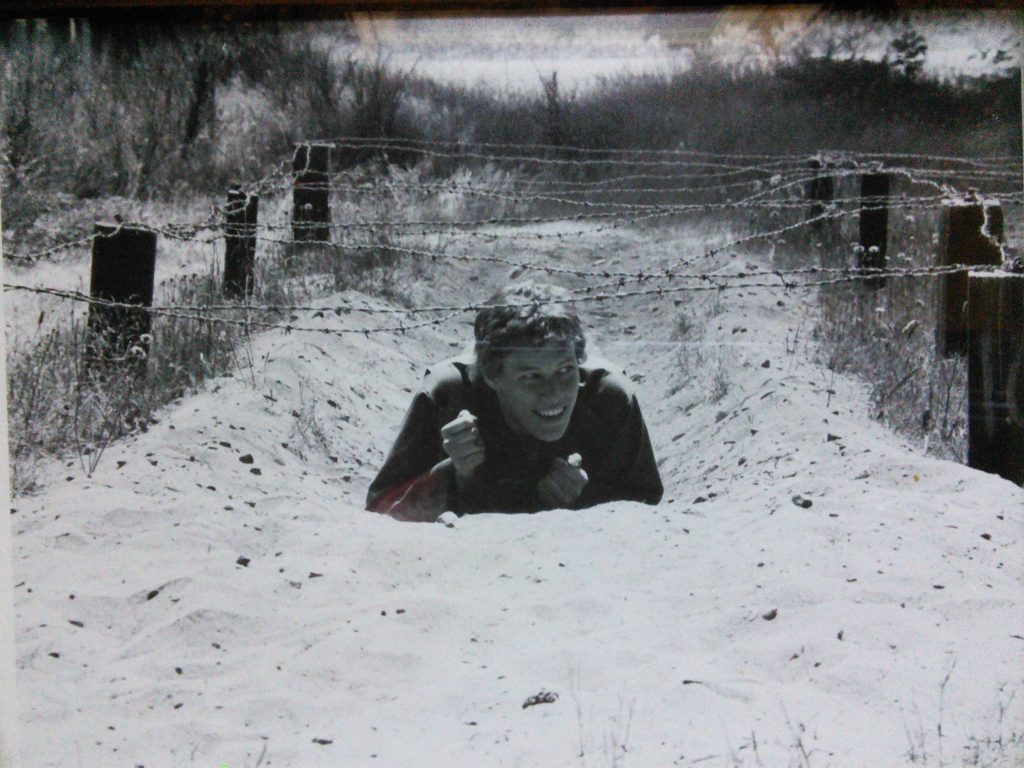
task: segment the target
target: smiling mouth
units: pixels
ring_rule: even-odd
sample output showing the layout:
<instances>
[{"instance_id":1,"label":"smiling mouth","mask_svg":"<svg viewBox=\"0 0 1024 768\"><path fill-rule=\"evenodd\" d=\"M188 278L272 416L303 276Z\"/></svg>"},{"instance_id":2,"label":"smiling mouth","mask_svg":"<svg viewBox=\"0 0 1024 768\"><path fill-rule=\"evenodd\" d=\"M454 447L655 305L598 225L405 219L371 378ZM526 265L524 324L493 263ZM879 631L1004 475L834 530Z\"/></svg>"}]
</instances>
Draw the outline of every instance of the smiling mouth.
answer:
<instances>
[{"instance_id":1,"label":"smiling mouth","mask_svg":"<svg viewBox=\"0 0 1024 768\"><path fill-rule=\"evenodd\" d=\"M546 410L535 410L534 414L545 420L555 420L563 416L568 406L561 406L563 407Z\"/></svg>"}]
</instances>

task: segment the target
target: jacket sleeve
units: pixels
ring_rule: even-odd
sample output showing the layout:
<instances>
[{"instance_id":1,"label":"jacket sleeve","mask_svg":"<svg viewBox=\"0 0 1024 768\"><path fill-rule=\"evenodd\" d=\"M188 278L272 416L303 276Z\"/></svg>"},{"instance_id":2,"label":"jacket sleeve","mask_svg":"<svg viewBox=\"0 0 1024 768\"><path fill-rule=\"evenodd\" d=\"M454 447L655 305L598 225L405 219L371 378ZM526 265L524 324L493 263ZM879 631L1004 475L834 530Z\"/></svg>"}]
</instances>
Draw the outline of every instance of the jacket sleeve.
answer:
<instances>
[{"instance_id":1,"label":"jacket sleeve","mask_svg":"<svg viewBox=\"0 0 1024 768\"><path fill-rule=\"evenodd\" d=\"M441 446L438 406L427 392L420 392L415 397L405 417L400 432L381 469L368 490L366 508L370 511L381 512L401 520L434 521L444 510L452 508L453 472Z\"/></svg>"},{"instance_id":2,"label":"jacket sleeve","mask_svg":"<svg viewBox=\"0 0 1024 768\"><path fill-rule=\"evenodd\" d=\"M611 429L605 433L607 452L592 483L586 486L580 500L580 506L588 506L614 500L634 500L654 505L659 503L663 495L663 486L647 428L637 398L622 376L609 376L601 385L598 409L603 415L602 422Z\"/></svg>"},{"instance_id":3,"label":"jacket sleeve","mask_svg":"<svg viewBox=\"0 0 1024 768\"><path fill-rule=\"evenodd\" d=\"M663 487L647 428L641 412L638 400L635 395L630 397L629 405L621 443L625 449L623 454L622 483L627 498L644 502L648 504L659 504L663 494Z\"/></svg>"}]
</instances>

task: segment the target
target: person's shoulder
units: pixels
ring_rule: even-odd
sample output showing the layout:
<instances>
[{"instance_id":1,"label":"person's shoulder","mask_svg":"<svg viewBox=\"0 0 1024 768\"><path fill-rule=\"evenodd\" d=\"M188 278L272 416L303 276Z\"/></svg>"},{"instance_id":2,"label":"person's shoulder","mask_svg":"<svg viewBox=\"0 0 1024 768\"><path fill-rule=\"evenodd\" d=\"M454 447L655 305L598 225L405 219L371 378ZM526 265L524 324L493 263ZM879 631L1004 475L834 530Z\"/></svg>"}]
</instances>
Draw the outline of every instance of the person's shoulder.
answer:
<instances>
[{"instance_id":1,"label":"person's shoulder","mask_svg":"<svg viewBox=\"0 0 1024 768\"><path fill-rule=\"evenodd\" d=\"M606 359L596 357L587 359L585 363L581 365L581 378L586 396L605 406L612 407L617 406L626 407L635 395L635 388L622 367Z\"/></svg>"},{"instance_id":2,"label":"person's shoulder","mask_svg":"<svg viewBox=\"0 0 1024 768\"><path fill-rule=\"evenodd\" d=\"M460 355L432 364L425 370L421 390L443 408L449 406L452 402L461 400L470 387L470 368L472 361L464 355Z\"/></svg>"}]
</instances>

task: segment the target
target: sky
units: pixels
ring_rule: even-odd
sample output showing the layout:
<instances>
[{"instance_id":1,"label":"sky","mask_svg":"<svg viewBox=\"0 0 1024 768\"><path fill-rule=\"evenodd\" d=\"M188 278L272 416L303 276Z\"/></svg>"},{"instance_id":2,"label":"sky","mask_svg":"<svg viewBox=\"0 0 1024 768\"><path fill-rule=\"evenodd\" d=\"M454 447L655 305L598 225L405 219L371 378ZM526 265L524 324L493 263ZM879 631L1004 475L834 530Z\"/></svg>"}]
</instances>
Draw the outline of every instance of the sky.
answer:
<instances>
[{"instance_id":1,"label":"sky","mask_svg":"<svg viewBox=\"0 0 1024 768\"><path fill-rule=\"evenodd\" d=\"M558 70L560 82L586 90L602 77L621 73L670 72L688 68L694 46L703 46L715 57L732 63L765 61L789 51L798 40L812 40L822 27L814 5L785 9L743 9L646 14L401 18L363 15L354 22L362 55L376 55L379 50L393 65L444 81L507 90L537 90L540 77ZM1005 51L996 68L1018 63L1021 38L1020 16L1006 11L941 12L915 13L908 22L924 34L929 48L925 69L936 74L981 74L993 71L993 59L1000 48ZM883 25L853 21L864 30L861 55L879 59L888 42Z\"/></svg>"}]
</instances>

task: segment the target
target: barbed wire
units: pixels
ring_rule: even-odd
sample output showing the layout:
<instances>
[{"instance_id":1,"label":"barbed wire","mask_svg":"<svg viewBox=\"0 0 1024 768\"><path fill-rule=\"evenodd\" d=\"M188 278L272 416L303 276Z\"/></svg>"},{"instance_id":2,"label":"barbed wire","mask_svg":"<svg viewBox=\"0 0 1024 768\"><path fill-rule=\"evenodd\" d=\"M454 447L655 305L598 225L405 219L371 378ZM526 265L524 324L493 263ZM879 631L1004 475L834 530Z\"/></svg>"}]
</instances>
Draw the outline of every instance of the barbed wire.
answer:
<instances>
[{"instance_id":1,"label":"barbed wire","mask_svg":"<svg viewBox=\"0 0 1024 768\"><path fill-rule=\"evenodd\" d=\"M356 176L349 175L350 186L336 185L329 182L303 182L293 186L297 189L312 191L368 191L372 194L380 194L394 189L421 190L436 194L440 192L455 192L484 195L513 202L538 201L589 207L621 207L627 209L670 207L665 204L619 203L612 201L593 201L504 190L495 190L450 182L405 182L387 178L375 179L372 184L364 183L355 186ZM767 179L756 179L671 190L662 188L633 189L628 187L601 190L601 193L615 192L626 193L642 192L649 193L713 191L739 186L753 186L756 191L750 199L806 184L817 179L840 180L847 177L863 175L860 170L834 169L827 171L803 171L790 177L777 174ZM168 236L185 239L199 231L220 228L226 225L215 220L218 213L225 217L243 212L247 204L245 198L221 207L216 207L210 217L200 223L167 225ZM907 178L912 184L929 186L948 195L965 194L948 184L940 184L927 177L943 178L946 173L927 169L887 168L886 173ZM439 222L416 222L389 220L365 223L372 226L405 225L434 225ZM509 217L493 217L475 223L486 224L509 221ZM981 191L981 195L1011 195L1016 193L996 190L988 192ZM833 201L854 204L866 198L850 197ZM737 202L728 200L720 203L693 203L677 205L725 205ZM333 226L343 227L352 225L342 223Z\"/></svg>"},{"instance_id":2,"label":"barbed wire","mask_svg":"<svg viewBox=\"0 0 1024 768\"><path fill-rule=\"evenodd\" d=\"M373 140L369 141L338 139L327 145L333 149L372 150L410 152L436 157L454 156L494 162L536 162L557 165L602 165L613 164L636 165L672 165L684 167L704 167L734 169L757 167L753 160L772 165L778 164L807 163L810 156L793 155L733 156L710 153L688 152L684 150L641 151L575 147L560 147L553 145L480 144L416 143L397 144ZM504 150L500 152L466 151L478 147L491 147ZM653 156L660 159L647 161L636 159ZM583 155L576 158L564 157L568 154Z\"/></svg>"},{"instance_id":3,"label":"barbed wire","mask_svg":"<svg viewBox=\"0 0 1024 768\"><path fill-rule=\"evenodd\" d=\"M449 192L457 192L461 194L476 194L515 203L520 202L552 202L578 206L638 208L648 207L655 208L658 204L647 204L581 201L547 195L526 194L504 190L493 190L443 182L413 183L382 179L375 181L369 189L364 186L355 186L356 177L352 176L350 186L335 185L330 183L305 182L298 187L302 189L313 191L335 191L346 192L354 190L368 191L372 194L381 194L385 191L395 189L414 191L420 190L435 194ZM690 191L712 191L739 186L764 185L761 179L690 188ZM233 205L229 204L222 209L225 217L243 212L246 204L243 199ZM385 226L394 222L368 222L367 226ZM502 223L508 223L508 217L492 217L491 223L500 219ZM649 190L660 192L664 190ZM770 181L777 181L775 177ZM451 223L449 219L444 223Z\"/></svg>"},{"instance_id":4,"label":"barbed wire","mask_svg":"<svg viewBox=\"0 0 1024 768\"><path fill-rule=\"evenodd\" d=\"M557 181L537 182L544 189L542 193L531 192L534 183L530 180L522 180L499 186L491 186L455 181L408 181L386 176L367 181L363 175L346 172L332 174L341 183L327 182L304 182L290 185L286 188L344 193L361 192L379 196L395 190L433 194L453 193L483 196L501 196L518 201L535 201L558 200L548 195L563 194L685 194L715 192L740 187L767 187L774 189L784 182L793 184L810 182L816 179L841 179L863 175L861 170L803 171L789 175L776 174L771 177L683 187L594 187L604 181L574 183ZM910 177L918 183L936 184L932 179L954 178L959 181L1000 180L1021 180L1021 175L1010 172L980 171L953 173L948 171L929 169L889 168L888 173ZM595 205L614 205L614 203L599 200ZM573 205L590 201L570 200ZM655 178L676 179L671 176Z\"/></svg>"},{"instance_id":5,"label":"barbed wire","mask_svg":"<svg viewBox=\"0 0 1024 768\"><path fill-rule=\"evenodd\" d=\"M760 287L787 288L815 287L886 278L893 279L945 276L961 273L992 273L1002 270L1002 265L974 265L961 263L941 266L904 268L810 267L795 269L751 270L737 273L665 274L649 273L629 276L636 283L660 278L697 280L703 285L673 285L608 294L595 292L623 282L572 289L569 298L534 302L478 303L401 308L335 305L266 305L249 303L223 304L157 305L149 306L94 297L81 292L47 287L3 283L4 292L17 291L39 294L105 308L138 311L165 317L206 322L227 322L243 325L324 332L324 329L297 328L291 323L269 323L262 321L190 314L194 312L307 312L338 315L361 314L408 315L446 313L442 322L458 314L478 311L484 308L513 308L547 304L608 301L639 296L651 296L693 291L720 291ZM437 323L432 321L415 326L404 325L363 329L342 329L346 333L359 333L407 330ZM786 278L832 274L830 279L794 282ZM778 282L749 282L749 278L778 277ZM744 282L729 282L732 278Z\"/></svg>"},{"instance_id":6,"label":"barbed wire","mask_svg":"<svg viewBox=\"0 0 1024 768\"><path fill-rule=\"evenodd\" d=\"M560 241L580 237L597 235L679 214L675 210L667 212L657 212L629 218L622 218L611 223L583 229L553 232L510 232L496 233L469 229L429 230L393 233L400 237L417 237L446 234L451 236L459 235L489 242L520 240L535 242L552 239ZM863 210L876 210L884 208L891 210L919 210L937 207L933 205L915 204L894 204L890 203L855 209L828 209L823 213L794 223L783 228L745 237L743 241L779 234L833 218L857 216ZM345 243L313 238L303 240L271 238L254 235L255 242L286 246L322 247L330 249L375 250L390 250L397 247L385 240L362 241ZM276 231L293 229L289 224L273 227ZM383 230L377 232L369 228L372 234L388 234ZM217 237L205 242L215 242L221 238ZM565 218L546 223L564 222ZM309 226L314 231L321 227ZM415 255L415 249L411 249L411 255Z\"/></svg>"},{"instance_id":7,"label":"barbed wire","mask_svg":"<svg viewBox=\"0 0 1024 768\"><path fill-rule=\"evenodd\" d=\"M220 242L227 235L249 235L254 232L339 230L344 231L366 230L373 234L416 227L420 230L392 233L400 236L461 235L492 241L507 239L541 240L554 238L559 240L598 234L650 221L688 213L730 210L797 210L808 207L816 201L797 199L753 201L758 195L779 191L784 185L737 201L666 206L630 205L624 209L645 212L640 216L626 217L614 212L597 212L548 217L497 217L468 221L435 220L431 221L399 221L385 220L341 223L299 222L243 224L213 221L211 216L206 222L190 225L171 224L162 226L123 222L110 233L98 232L42 250L18 256L20 261L35 262L61 251L82 246L98 238L114 237L122 226L150 232L173 239L204 245ZM956 198L947 191L940 195L896 198L879 196L839 198L821 203L827 206L860 205L860 209L839 211L836 215L848 216L875 209L910 210L941 207L943 202L956 202ZM557 223L583 222L604 219L619 219L608 224L571 231L547 232L479 232L474 229L489 226L534 226ZM283 245L346 247L328 240L312 239L284 240L256 236L257 241ZM984 198L1008 204L1021 204L1024 200L1023 192L995 192L986 194ZM784 231L822 220L819 215L797 223ZM372 242L357 245L361 248L388 248L387 243ZM215 233L208 237L197 237L199 231ZM791 187L804 182L793 181Z\"/></svg>"},{"instance_id":8,"label":"barbed wire","mask_svg":"<svg viewBox=\"0 0 1024 768\"><path fill-rule=\"evenodd\" d=\"M590 213L578 213L545 217L491 217L483 219L454 221L449 219L427 220L378 220L347 222L294 222L262 225L266 230L285 229L301 230L328 229L347 230L360 229L383 230L389 228L423 227L419 234L433 234L435 229L458 229L491 226L523 226L612 218L621 215L615 212L601 211ZM672 205L621 203L623 210L670 216L683 213L738 209L798 209L806 207L817 201L793 198L780 200L761 199L765 195L780 189L772 188L741 199L710 203L687 203ZM860 205L868 209L874 206L902 206L944 201L951 197L950 190L940 187L942 194L916 197L896 197L892 195L856 196L829 200L834 205ZM1024 192L992 192L987 196L998 201L1017 202L1024 197ZM557 200L566 204L574 201Z\"/></svg>"},{"instance_id":9,"label":"barbed wire","mask_svg":"<svg viewBox=\"0 0 1024 768\"><path fill-rule=\"evenodd\" d=\"M718 168L723 169L719 175L756 171L765 168L775 168L792 164L792 159L776 159L768 160L762 165L737 165L695 160L639 160L612 158L590 159L575 159L551 157L540 157L532 155L505 155L471 152L450 152L417 147L405 147L402 151L411 151L426 157L445 159L478 160L499 163L516 163L565 167L625 166L630 167L675 167ZM340 149L397 148L386 144L369 145L347 142L335 142L332 147Z\"/></svg>"},{"instance_id":10,"label":"barbed wire","mask_svg":"<svg viewBox=\"0 0 1024 768\"><path fill-rule=\"evenodd\" d=\"M486 307L518 307L532 304L473 304L438 307L412 308L398 311L410 314L434 312L446 312L444 316L421 322L407 323L399 321L397 325L356 328L327 328L295 325L296 318L284 323L222 317L187 313L171 309L140 307L136 305L100 300L78 294L65 297L78 301L114 308L148 311L163 317L207 323L217 323L250 329L280 330L285 333L300 332L343 336L356 334L399 333L439 326L460 315L479 311ZM605 293L592 293L605 287L587 287L578 290L566 300L553 300L543 303L593 303L654 296L660 297L686 292L700 292L760 288L783 288L787 290L817 287L877 279L881 277L908 277L926 274L951 274L964 271L985 272L997 269L964 265L913 271L864 270L864 274L854 274L830 279L799 282L787 282L783 273L771 273L779 278L779 282L714 283L702 285L672 286ZM341 315L356 311L375 311L369 308L335 307L292 307L283 311L309 311L325 315L328 311ZM29 290L53 294L53 289L36 289L25 287ZM378 312L397 313L392 309L380 308ZM252 305L241 305L239 309L252 310Z\"/></svg>"},{"instance_id":11,"label":"barbed wire","mask_svg":"<svg viewBox=\"0 0 1024 768\"><path fill-rule=\"evenodd\" d=\"M608 175L598 179L574 181L570 179L564 179L559 183L587 185L598 185L606 183L611 180L637 178L704 179L710 180L748 175L766 177L782 173L805 172L809 170L806 165L791 165L781 162L763 166L729 166L726 170L718 171L683 172L664 174L641 173ZM537 179L525 179L523 183L549 184L558 181L553 179L535 178ZM292 181L307 175L303 171L294 171L290 174ZM329 172L325 170L323 174L329 176L352 172L347 170ZM671 167L679 165L672 163L662 163L663 166ZM543 164L546 159L536 158L538 163ZM367 173L353 175L367 177ZM574 161L563 161L570 163Z\"/></svg>"},{"instance_id":12,"label":"barbed wire","mask_svg":"<svg viewBox=\"0 0 1024 768\"><path fill-rule=\"evenodd\" d=\"M335 222L302 222L242 224L224 220L242 211L246 200L214 209L205 219L192 223L170 223L162 225L132 224L136 228L148 230L170 239L207 244L221 239L225 234L247 234L255 230L270 231L289 228L296 232L327 229L346 230L420 229L407 235L465 234L486 239L555 237L560 239L603 232L658 217L692 212L750 208L784 209L800 207L808 203L802 200L781 200L768 197L822 178L838 179L862 174L865 169L834 167L808 169L809 155L727 154L678 149L649 151L656 156L719 158L736 161L765 160L765 165L723 166L730 172L773 174L769 177L682 188L679 192L711 192L733 187L753 186L755 193L740 199L715 202L667 204L573 199L554 195L476 189L469 185L451 188L459 193L484 195L510 203L544 202L596 210L557 216L496 216L472 220L386 220ZM931 178L963 177L968 172L973 179L1018 178L1018 172L897 167L883 169L888 173L904 176L913 184L928 186L948 196L959 192ZM855 162L855 158L918 160L932 162L960 163L978 166L1011 158L1007 156L981 159L906 153L854 153L838 150L821 150L813 157L840 162ZM618 210L644 214L631 220L571 232L543 233L468 233L470 229L493 226L528 226L618 218ZM40 261L62 251L80 247L103 234L93 233L23 255L15 254L16 259L27 262ZM273 184L293 184L301 174L289 169L284 161L274 172L248 186L248 191L273 189ZM418 185L388 180L376 181L370 189L419 188L434 194L447 189L441 182ZM349 138L335 142L336 146L382 147L397 146L402 142ZM416 146L429 147L491 146L511 149L515 144L450 142L422 142ZM1007 203L1020 203L1020 192L986 192L982 194ZM871 198L853 196L831 200L831 205L863 205L872 202ZM622 187L613 189L620 194L630 193L663 194L669 190L655 188L633 189ZM336 190L338 185L305 183L298 188ZM776 172L789 161L801 160L802 164L786 174ZM595 155L603 150L579 147L567 149ZM588 187L589 194L609 194L614 190ZM901 207L930 198L902 198ZM626 155L645 154L645 150L614 150ZM517 145L534 149L555 149L553 145ZM213 233L212 237L198 238L201 232ZM648 177L652 174L634 174L631 178ZM703 161L696 165L713 165Z\"/></svg>"},{"instance_id":13,"label":"barbed wire","mask_svg":"<svg viewBox=\"0 0 1024 768\"><path fill-rule=\"evenodd\" d=\"M765 153L723 153L679 148L671 149L631 148L600 148L552 144L430 140L398 138L386 139L348 136L334 138L310 140L302 143L307 145L352 146L364 149L413 149L421 147L472 147L567 152L582 154L614 155L618 154L684 157L701 157L742 161L778 159L807 162L812 159L840 161L860 158L879 159L894 158L970 164L990 164L1002 162L1020 162L1021 158L1014 155L1001 155L977 158L970 158L929 154L882 152L878 153L831 149L824 149L808 153L781 154Z\"/></svg>"},{"instance_id":14,"label":"barbed wire","mask_svg":"<svg viewBox=\"0 0 1024 768\"><path fill-rule=\"evenodd\" d=\"M403 222L404 227L431 225L437 228L395 234L400 236L461 235L490 241L523 239L533 241L548 239L562 240L594 235L685 213L731 209L796 210L809 206L813 201L791 200L756 206L737 202L688 206L665 206L636 217L623 217L608 224L573 231L543 232L479 232L470 228L487 225L538 225L615 218L615 215L578 214L573 216L508 219L499 218L470 222ZM237 226L236 234L266 231L366 230L378 235L398 226L396 222L378 221L339 224L297 223L243 225L235 224L203 225L206 229L216 233L209 237L183 237L181 226L157 226L140 223L124 223L120 225L202 245L218 243ZM778 234L833 217L859 215L860 211L884 208L891 210L917 210L937 207L950 196L937 195L917 198L846 198L832 203L861 204L860 209L831 211L825 216L814 216L767 234ZM119 227L108 234L99 232L43 250L19 256L21 261L34 262L60 251L82 246L98 238L112 237L119 231ZM255 241L278 245L320 246L332 248L346 248L351 246L320 239L282 239L257 236ZM1024 193L991 193L987 197L1006 203L1019 204L1024 200ZM352 248L395 248L386 242L353 243Z\"/></svg>"},{"instance_id":15,"label":"barbed wire","mask_svg":"<svg viewBox=\"0 0 1024 768\"><path fill-rule=\"evenodd\" d=\"M862 174L863 168L846 169L835 167L810 170L805 163L795 168L748 166L740 169L730 168L730 173L755 173L765 177L678 189L680 193L701 191L706 192L729 187L770 183L786 173L800 174L799 179L828 178ZM659 181L704 178L712 179L721 177L722 173L700 174L631 174L607 177L599 180L574 182L538 179L517 180L517 184L525 188L554 185L559 189L589 190L598 194L612 194L612 188L602 192L602 185L632 181ZM241 188L246 192L261 194L296 188L317 189L320 185L313 183L296 184L302 172L288 169L289 162L284 160L274 172ZM1019 180L1021 175L1016 162L1012 171L981 170L969 173L961 169L935 168L894 168L885 170L899 173L913 170L919 177L932 176L967 181L994 179ZM914 158L950 162L961 161L984 169L984 162L968 158L954 158L941 156L887 153L862 153L864 157ZM663 194L664 190L650 187L641 189L613 188L618 194ZM839 151L827 151L823 154L838 158L855 157L851 153ZM210 226L208 221L195 225L180 225L179 236L188 232L189 228ZM736 155L735 158L750 158L771 159L772 155ZM808 160L808 156L792 155L775 161L784 164L787 158ZM54 247L54 253L65 247L75 247L74 243ZM353 182L356 177L353 172L347 172ZM442 145L458 145L453 141ZM334 176L344 177L345 171ZM374 187L380 183L374 179Z\"/></svg>"},{"instance_id":16,"label":"barbed wire","mask_svg":"<svg viewBox=\"0 0 1024 768\"><path fill-rule=\"evenodd\" d=\"M61 242L55 245L40 251L37 251L22 255L4 254L5 260L10 259L31 263L45 259L60 252L80 247L93 242L95 235L91 233L78 238Z\"/></svg>"},{"instance_id":17,"label":"barbed wire","mask_svg":"<svg viewBox=\"0 0 1024 768\"><path fill-rule=\"evenodd\" d=\"M546 265L528 261L521 261L482 254L456 254L440 251L421 249L384 242L368 243L359 242L347 243L313 240L310 245L346 251L378 250L408 257L427 258L433 261L443 260L494 263L520 270L533 271L578 277L607 277L611 276L631 278L639 275L641 279L649 277L651 273L618 272L606 269L575 269ZM769 230L756 232L733 239L705 250L697 257L678 259L675 267L662 274L666 276L674 275L676 267L691 265L699 258L711 258L725 251L750 242L782 236L796 230L833 220L852 217L860 214L860 210L847 210L827 208L821 213L803 220L791 223ZM295 241L258 237L256 241L280 245L290 245ZM539 233L529 237L540 237ZM876 208L888 207L880 205Z\"/></svg>"},{"instance_id":18,"label":"barbed wire","mask_svg":"<svg viewBox=\"0 0 1024 768\"><path fill-rule=\"evenodd\" d=\"M390 177L379 177L367 182L362 175L344 172L332 175L348 183L314 182L304 182L300 184L288 184L288 189L298 188L314 191L343 192L366 191L371 193L381 190L397 189L433 193L455 192L462 193L512 194L527 199L545 199L539 194L513 191L516 186L524 190L533 189L532 180L520 180L500 188L489 187L451 181L421 182L400 181ZM537 182L538 185L549 184L543 188L547 194L596 193L602 194L619 193L689 193L718 191L737 187L762 185L776 178L784 178L780 173L768 179L761 178L686 187L656 188L615 187L594 189L590 187L609 181L578 182L579 188L574 188L572 182ZM813 178L805 170L802 177ZM662 177L675 180L676 176ZM638 175L645 178L650 175Z\"/></svg>"},{"instance_id":19,"label":"barbed wire","mask_svg":"<svg viewBox=\"0 0 1024 768\"><path fill-rule=\"evenodd\" d=\"M959 163L979 167L989 167L994 165L1007 164L1019 168L1021 164L1021 157L1014 155L1000 155L987 158L970 158L930 154L882 152L856 152L851 157L858 158L865 158L869 160L883 159L908 159L932 162ZM842 156L843 150L822 150L823 155L835 155Z\"/></svg>"},{"instance_id":20,"label":"barbed wire","mask_svg":"<svg viewBox=\"0 0 1024 768\"><path fill-rule=\"evenodd\" d=\"M289 322L279 323L257 320L248 317L244 319L201 315L191 313L195 311L209 311L202 305L164 306L149 306L94 297L76 291L3 283L4 292L22 291L50 296L104 308L140 312L171 319L224 324L250 328L274 329L336 334L363 334L379 332L403 332L440 324L451 318L445 317L412 324L400 323L394 326L353 329L338 329L298 327ZM300 306L290 310L278 309L268 305L241 304L232 306L233 310L251 312L301 311ZM365 311L369 308L336 307L313 310L320 313L333 312L341 316L356 311ZM467 311L464 307L450 309L452 317ZM409 313L414 310L392 311L381 310L381 313L392 314Z\"/></svg>"},{"instance_id":21,"label":"barbed wire","mask_svg":"<svg viewBox=\"0 0 1024 768\"><path fill-rule=\"evenodd\" d=\"M507 226L520 227L558 223L620 218L627 212L670 216L687 213L732 210L744 210L801 209L809 206L811 201L792 199L788 200L744 199L733 201L668 205L644 204L622 204L622 211L603 211L534 217L498 216L479 219L453 221L448 219L420 220L374 220L343 222L293 222L259 225L261 229L269 231L288 229L299 231L324 229L345 231L366 229L383 231L393 228L421 228L422 235L438 230ZM882 207L891 199L887 196L859 196L834 199L833 204L857 205ZM945 194L900 199L899 205L939 202L946 198Z\"/></svg>"},{"instance_id":22,"label":"barbed wire","mask_svg":"<svg viewBox=\"0 0 1024 768\"><path fill-rule=\"evenodd\" d=\"M259 194L268 189L272 190L277 182L288 179L293 181L296 175L293 169L291 160L285 160L280 162L274 171L257 180L244 184L239 184L238 187L241 191Z\"/></svg>"},{"instance_id":23,"label":"barbed wire","mask_svg":"<svg viewBox=\"0 0 1024 768\"><path fill-rule=\"evenodd\" d=\"M540 201L550 201L576 205L587 204L602 206L612 206L616 205L635 206L631 203L620 204L604 201L594 202L554 197L549 189L547 194L526 194L505 188L498 189L454 182L409 182L383 178L371 184L359 181L358 177L352 176L349 184L316 183L302 183L299 187L304 190L335 191L341 192L364 191L372 193L385 192L395 189L436 193L453 192L503 197L511 200ZM804 172L788 178L777 174L768 179L755 179L692 187L674 188L633 188L629 187L609 188L591 191L603 193L664 193L675 192L680 193L718 191L734 187L753 186L758 189L767 187L771 190L778 189L781 182L802 183L820 177L820 173ZM850 175L855 172L845 171L836 175ZM653 204L647 207L658 207Z\"/></svg>"},{"instance_id":24,"label":"barbed wire","mask_svg":"<svg viewBox=\"0 0 1024 768\"><path fill-rule=\"evenodd\" d=\"M308 140L302 144L334 146L339 143L357 144L364 148L444 147L482 147L489 148L573 152L583 154L617 154L662 155L694 157L706 157L740 159L807 159L812 155L804 154L781 155L775 154L730 154L681 149L627 148L602 148L536 143L520 143L502 142L429 140L405 138L395 138L387 139L347 136L331 138Z\"/></svg>"},{"instance_id":25,"label":"barbed wire","mask_svg":"<svg viewBox=\"0 0 1024 768\"><path fill-rule=\"evenodd\" d=\"M503 240L517 240L538 241L550 239L560 240L597 235L631 226L649 223L657 219L680 215L680 211L673 210L666 212L656 212L630 218L623 218L612 223L571 231L547 232L518 232L496 233L471 229L450 229L445 234L463 236L482 240L486 242L495 242ZM860 209L838 211L835 215L849 217L858 215L862 210L874 210L885 208L892 210L920 210L940 207L936 205L897 203L890 201L884 205L867 205ZM829 217L814 216L797 223L787 229L795 229ZM439 231L406 232L405 236L439 235ZM1018 202L1019 195L1015 195L1010 202ZM800 207L793 205L793 210ZM805 205L810 206L810 200Z\"/></svg>"}]
</instances>

